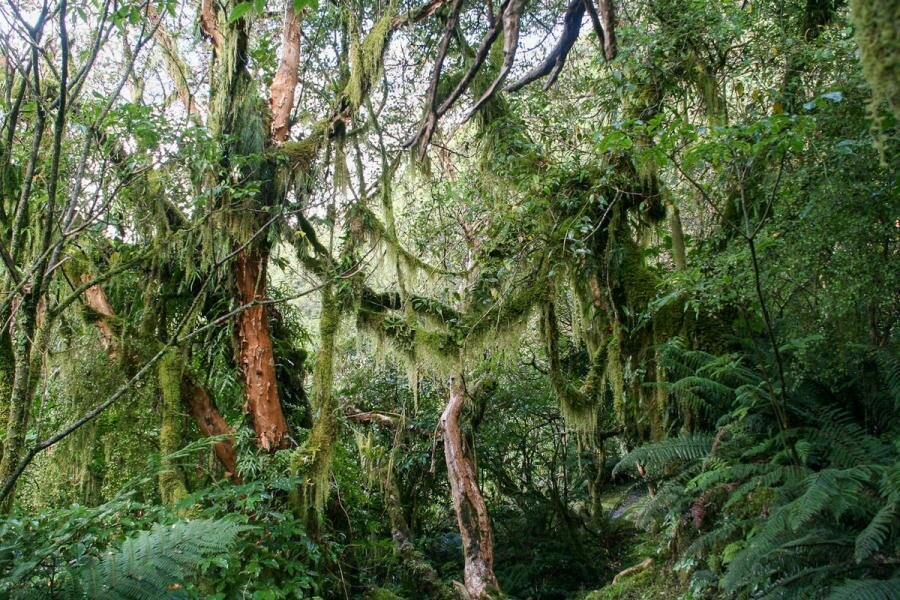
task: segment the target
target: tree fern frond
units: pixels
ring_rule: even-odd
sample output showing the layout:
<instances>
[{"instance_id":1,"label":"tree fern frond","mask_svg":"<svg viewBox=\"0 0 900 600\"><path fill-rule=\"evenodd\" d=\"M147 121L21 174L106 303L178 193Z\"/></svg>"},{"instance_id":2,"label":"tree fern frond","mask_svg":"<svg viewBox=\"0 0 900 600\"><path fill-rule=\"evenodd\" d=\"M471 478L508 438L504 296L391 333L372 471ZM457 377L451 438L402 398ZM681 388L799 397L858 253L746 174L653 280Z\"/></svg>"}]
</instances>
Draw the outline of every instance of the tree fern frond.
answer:
<instances>
[{"instance_id":1,"label":"tree fern frond","mask_svg":"<svg viewBox=\"0 0 900 600\"><path fill-rule=\"evenodd\" d=\"M876 362L880 374L886 385L896 407L900 407L900 360L897 355L896 351L888 348L880 348L874 353Z\"/></svg>"},{"instance_id":2,"label":"tree fern frond","mask_svg":"<svg viewBox=\"0 0 900 600\"><path fill-rule=\"evenodd\" d=\"M880 509L862 532L857 537L855 543L855 557L857 561L863 561L880 549L889 536L891 528L896 525L898 516L897 505L896 501L888 501Z\"/></svg>"},{"instance_id":3,"label":"tree fern frond","mask_svg":"<svg viewBox=\"0 0 900 600\"><path fill-rule=\"evenodd\" d=\"M864 484L868 479L866 470L861 467L851 469L827 469L808 475L804 481L806 489L802 495L785 506L792 528L796 530L808 522L817 515L826 511L838 518L850 506L857 504Z\"/></svg>"},{"instance_id":4,"label":"tree fern frond","mask_svg":"<svg viewBox=\"0 0 900 600\"><path fill-rule=\"evenodd\" d=\"M197 520L177 523L169 526L158 524L151 529L126 540L118 549L105 554L88 566L79 574L80 586L87 597L94 599L146 599L179 597L178 590L182 589L183 582L204 560L227 552L234 543L239 533L248 527L223 520Z\"/></svg>"},{"instance_id":5,"label":"tree fern frond","mask_svg":"<svg viewBox=\"0 0 900 600\"><path fill-rule=\"evenodd\" d=\"M614 475L624 470L636 468L637 463L643 464L645 468L659 471L667 466L679 461L689 462L699 460L709 454L713 441L713 436L708 434L698 434L687 436L681 436L642 446L625 455L613 469Z\"/></svg>"},{"instance_id":6,"label":"tree fern frond","mask_svg":"<svg viewBox=\"0 0 900 600\"><path fill-rule=\"evenodd\" d=\"M900 597L900 577L889 580L863 579L859 580L848 580L838 586L827 596L826 600L895 600Z\"/></svg>"},{"instance_id":7,"label":"tree fern frond","mask_svg":"<svg viewBox=\"0 0 900 600\"><path fill-rule=\"evenodd\" d=\"M760 470L759 475L754 476L737 487L723 506L726 511L739 503L746 500L751 493L756 490L774 488L777 484L797 481L807 470L792 466L770 465L764 465L770 468Z\"/></svg>"}]
</instances>

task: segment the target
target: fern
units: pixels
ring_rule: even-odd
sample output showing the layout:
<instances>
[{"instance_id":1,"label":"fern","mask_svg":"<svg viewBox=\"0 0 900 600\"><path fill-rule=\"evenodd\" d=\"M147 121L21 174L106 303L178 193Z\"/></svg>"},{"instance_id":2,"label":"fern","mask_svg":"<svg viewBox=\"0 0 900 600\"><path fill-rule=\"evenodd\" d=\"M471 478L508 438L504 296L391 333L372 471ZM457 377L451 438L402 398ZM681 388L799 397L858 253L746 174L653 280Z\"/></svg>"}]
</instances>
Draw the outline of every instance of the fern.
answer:
<instances>
[{"instance_id":1,"label":"fern","mask_svg":"<svg viewBox=\"0 0 900 600\"><path fill-rule=\"evenodd\" d=\"M816 383L790 382L788 405L793 429L777 429L772 409L773 387L765 375L747 368L733 355L718 357L685 349L683 343L668 344L661 353L668 375L676 380L663 386L683 407L709 409L719 403L731 404L731 410L716 420L716 433L672 438L640 447L622 457L613 473L633 471L639 462L659 481L657 496L644 501L635 522L645 528L664 527L671 532L673 547L678 550L677 565L718 575L721 597L762 598L822 598L836 580L850 579L834 591L836 598L900 598L895 581L861 578L887 575L882 555L893 556L896 550L900 504L900 468L892 418L872 428L883 436L872 435L845 406L823 396ZM888 388L897 387L896 365L882 359L881 376ZM693 523L702 530L693 538L687 513L694 515L695 506L704 516Z\"/></svg>"},{"instance_id":2,"label":"fern","mask_svg":"<svg viewBox=\"0 0 900 600\"><path fill-rule=\"evenodd\" d=\"M855 559L860 562L868 558L882 547L889 536L891 527L897 522L898 512L896 502L892 500L884 504L865 528L857 537L855 543Z\"/></svg>"},{"instance_id":3,"label":"fern","mask_svg":"<svg viewBox=\"0 0 900 600\"><path fill-rule=\"evenodd\" d=\"M104 555L83 569L77 576L77 585L86 597L94 599L147 599L180 597L184 582L205 561L227 552L241 532L248 528L223 520L197 520L177 523L169 526L158 524L152 528L124 541L117 550Z\"/></svg>"},{"instance_id":4,"label":"fern","mask_svg":"<svg viewBox=\"0 0 900 600\"><path fill-rule=\"evenodd\" d=\"M627 469L634 469L639 462L649 470L660 471L676 462L690 462L700 460L709 454L714 439L712 435L706 434L699 434L666 439L659 442L642 446L625 455L613 469L613 476Z\"/></svg>"},{"instance_id":5,"label":"fern","mask_svg":"<svg viewBox=\"0 0 900 600\"><path fill-rule=\"evenodd\" d=\"M849 580L837 587L827 596L826 600L895 600L900 597L900 577L888 580L865 579L859 580Z\"/></svg>"}]
</instances>

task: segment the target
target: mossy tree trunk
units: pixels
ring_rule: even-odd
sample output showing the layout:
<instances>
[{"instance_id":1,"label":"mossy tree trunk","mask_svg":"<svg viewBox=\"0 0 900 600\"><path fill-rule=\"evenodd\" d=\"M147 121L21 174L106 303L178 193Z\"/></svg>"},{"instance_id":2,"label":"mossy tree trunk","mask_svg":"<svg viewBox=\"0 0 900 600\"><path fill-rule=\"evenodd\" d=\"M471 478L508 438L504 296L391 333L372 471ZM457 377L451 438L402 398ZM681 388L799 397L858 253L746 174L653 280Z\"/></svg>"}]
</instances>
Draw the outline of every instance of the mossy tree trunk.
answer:
<instances>
[{"instance_id":1,"label":"mossy tree trunk","mask_svg":"<svg viewBox=\"0 0 900 600\"><path fill-rule=\"evenodd\" d=\"M33 343L36 330L37 310L38 299L32 293L25 293L15 309L11 327L11 345L13 368L13 378L8 406L8 414L2 459L0 459L0 482L5 482L11 479L24 453L27 431L32 400L32 390L31 379ZM16 492L13 487L0 506L0 513L7 513L11 509Z\"/></svg>"},{"instance_id":2,"label":"mossy tree trunk","mask_svg":"<svg viewBox=\"0 0 900 600\"><path fill-rule=\"evenodd\" d=\"M201 431L207 436L221 436L233 433L204 387L196 383L189 373L181 366L180 371L180 401L187 409ZM84 303L97 318L93 321L101 336L102 343L110 358L114 360L123 354L115 321L116 315L103 288L98 284L87 289L83 297ZM232 440L228 439L214 443L213 448L216 456L224 468L225 476L237 484L241 481L237 473L236 454ZM136 357L133 352L126 352L123 358L123 365L129 378L140 368ZM164 363L160 363L160 385L164 384L162 372ZM82 275L82 282L91 281L88 275ZM171 353L180 354L174 348ZM163 387L163 402L166 391Z\"/></svg>"},{"instance_id":3,"label":"mossy tree trunk","mask_svg":"<svg viewBox=\"0 0 900 600\"><path fill-rule=\"evenodd\" d=\"M11 342L11 338L8 331L4 330L0 330L0 425L8 423L10 404L10 400L13 388L14 372L14 362ZM3 452L4 440L0 438L0 460L2 460Z\"/></svg>"},{"instance_id":4,"label":"mossy tree trunk","mask_svg":"<svg viewBox=\"0 0 900 600\"><path fill-rule=\"evenodd\" d=\"M171 506L176 504L188 495L188 492L183 475L177 463L169 457L183 447L183 419L181 389L183 369L183 358L177 349L169 349L158 363L158 373L161 396L161 422L159 440L162 462L159 477L160 494L164 504Z\"/></svg>"},{"instance_id":5,"label":"mossy tree trunk","mask_svg":"<svg viewBox=\"0 0 900 600\"><path fill-rule=\"evenodd\" d=\"M462 540L464 559L464 583L466 592L471 600L483 600L498 597L500 592L499 584L494 573L494 550L491 524L486 505L478 485L475 464L466 449L464 437L460 425L460 418L467 397L462 372L454 373L451 380L449 400L440 418L443 434L445 458L453 503Z\"/></svg>"},{"instance_id":6,"label":"mossy tree trunk","mask_svg":"<svg viewBox=\"0 0 900 600\"><path fill-rule=\"evenodd\" d=\"M672 258L676 269L681 270L686 269L686 251L683 228L679 208L671 201L667 203L667 209L672 247Z\"/></svg>"}]
</instances>

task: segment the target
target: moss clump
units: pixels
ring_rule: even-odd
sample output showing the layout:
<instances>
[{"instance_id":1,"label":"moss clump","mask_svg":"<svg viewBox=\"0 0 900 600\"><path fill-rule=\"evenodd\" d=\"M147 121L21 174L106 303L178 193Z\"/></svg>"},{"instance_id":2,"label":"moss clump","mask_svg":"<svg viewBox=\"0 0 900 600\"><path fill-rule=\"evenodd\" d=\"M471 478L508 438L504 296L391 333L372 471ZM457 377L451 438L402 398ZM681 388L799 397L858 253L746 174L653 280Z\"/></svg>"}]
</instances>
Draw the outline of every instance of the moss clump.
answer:
<instances>
[{"instance_id":1,"label":"moss clump","mask_svg":"<svg viewBox=\"0 0 900 600\"><path fill-rule=\"evenodd\" d=\"M855 35L860 51L860 60L863 72L872 89L872 100L870 106L870 111L876 132L876 143L883 163L887 163L891 158L888 145L896 140L896 128L885 122L880 109L882 103L886 104L895 121L900 121L900 30L897 25L900 20L900 3L893 0L850 0L850 16L855 28Z\"/></svg>"},{"instance_id":2,"label":"moss clump","mask_svg":"<svg viewBox=\"0 0 900 600\"><path fill-rule=\"evenodd\" d=\"M377 588L372 590L365 596L366 600L404 600L404 598L387 588Z\"/></svg>"}]
</instances>

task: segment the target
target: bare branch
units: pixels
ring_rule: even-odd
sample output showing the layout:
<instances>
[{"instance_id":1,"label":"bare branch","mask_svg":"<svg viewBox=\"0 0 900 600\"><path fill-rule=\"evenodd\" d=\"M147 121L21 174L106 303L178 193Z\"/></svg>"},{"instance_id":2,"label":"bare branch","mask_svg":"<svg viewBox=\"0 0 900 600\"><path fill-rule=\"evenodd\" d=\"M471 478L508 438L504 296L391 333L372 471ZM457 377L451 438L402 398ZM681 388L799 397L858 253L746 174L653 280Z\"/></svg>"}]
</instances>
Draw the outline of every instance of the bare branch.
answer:
<instances>
[{"instance_id":1,"label":"bare branch","mask_svg":"<svg viewBox=\"0 0 900 600\"><path fill-rule=\"evenodd\" d=\"M288 0L286 4L282 36L282 56L270 88L270 95L269 104L272 115L271 134L272 140L277 143L281 143L286 140L290 131L290 117L293 106L296 87L298 83L298 74L301 42L300 27L302 19L302 12L295 11L292 0Z\"/></svg>"}]
</instances>

